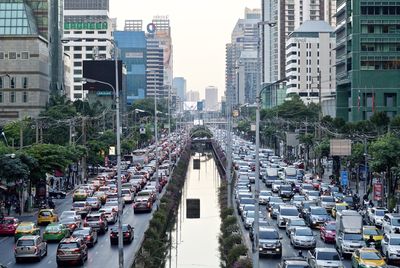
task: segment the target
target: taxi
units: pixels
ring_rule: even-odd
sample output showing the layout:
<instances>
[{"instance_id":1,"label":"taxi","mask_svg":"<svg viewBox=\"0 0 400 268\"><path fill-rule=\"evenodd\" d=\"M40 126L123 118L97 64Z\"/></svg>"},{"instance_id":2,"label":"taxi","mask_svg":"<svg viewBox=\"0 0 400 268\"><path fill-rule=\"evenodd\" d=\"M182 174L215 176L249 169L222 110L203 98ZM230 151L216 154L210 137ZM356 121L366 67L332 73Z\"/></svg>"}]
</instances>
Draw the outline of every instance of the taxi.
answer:
<instances>
[{"instance_id":1,"label":"taxi","mask_svg":"<svg viewBox=\"0 0 400 268\"><path fill-rule=\"evenodd\" d=\"M17 218L11 217L5 217L1 219L0 220L0 235L14 235L15 233L16 228L18 227L19 221Z\"/></svg>"},{"instance_id":2,"label":"taxi","mask_svg":"<svg viewBox=\"0 0 400 268\"><path fill-rule=\"evenodd\" d=\"M86 200L88 196L88 192L83 189L79 189L75 191L73 195L73 202L78 201L86 201Z\"/></svg>"},{"instance_id":3,"label":"taxi","mask_svg":"<svg viewBox=\"0 0 400 268\"><path fill-rule=\"evenodd\" d=\"M383 239L383 234L379 232L378 228L375 226L363 226L363 238L366 242L370 237L372 234L374 241L375 239L375 245L378 247L380 247L382 239Z\"/></svg>"},{"instance_id":4,"label":"taxi","mask_svg":"<svg viewBox=\"0 0 400 268\"><path fill-rule=\"evenodd\" d=\"M386 267L386 262L385 260L378 251L374 248L367 248L363 247L365 248L356 249L352 255L352 267L357 267L364 268L371 267L378 268L382 268Z\"/></svg>"},{"instance_id":5,"label":"taxi","mask_svg":"<svg viewBox=\"0 0 400 268\"><path fill-rule=\"evenodd\" d=\"M336 215L338 211L340 211L348 209L348 207L347 203L336 203L336 205L332 208L331 213L332 217L335 218L336 218Z\"/></svg>"},{"instance_id":6,"label":"taxi","mask_svg":"<svg viewBox=\"0 0 400 268\"><path fill-rule=\"evenodd\" d=\"M38 214L37 223L39 225L43 224L54 223L58 221L58 216L55 211L54 209L41 209Z\"/></svg>"},{"instance_id":7,"label":"taxi","mask_svg":"<svg viewBox=\"0 0 400 268\"><path fill-rule=\"evenodd\" d=\"M14 236L15 241L17 241L20 237L30 235L40 235L40 228L33 222L21 222L16 229Z\"/></svg>"},{"instance_id":8,"label":"taxi","mask_svg":"<svg viewBox=\"0 0 400 268\"><path fill-rule=\"evenodd\" d=\"M60 241L64 238L67 237L69 237L70 233L69 229L65 226L63 224L57 223L52 223L47 226L43 234L43 240L46 241Z\"/></svg>"}]
</instances>

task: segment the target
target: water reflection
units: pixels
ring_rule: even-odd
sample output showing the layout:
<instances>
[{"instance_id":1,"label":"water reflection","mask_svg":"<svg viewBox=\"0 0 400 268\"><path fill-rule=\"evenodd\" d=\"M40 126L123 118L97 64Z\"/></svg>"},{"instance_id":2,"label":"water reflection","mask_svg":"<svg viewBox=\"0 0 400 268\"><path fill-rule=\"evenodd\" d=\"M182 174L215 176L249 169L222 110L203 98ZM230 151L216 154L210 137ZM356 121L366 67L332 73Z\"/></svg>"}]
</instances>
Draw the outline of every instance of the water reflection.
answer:
<instances>
[{"instance_id":1,"label":"water reflection","mask_svg":"<svg viewBox=\"0 0 400 268\"><path fill-rule=\"evenodd\" d=\"M179 207L177 223L172 234L172 245L170 257L167 261L166 267L177 267L181 268L192 267L220 267L220 262L218 237L220 232L220 223L218 197L218 189L220 185L220 179L215 162L211 154L203 155L197 154L191 157L187 174L187 179L183 191L181 202ZM196 198L200 199L200 219L186 219L186 198ZM193 170L193 158L200 159L200 170Z\"/></svg>"}]
</instances>

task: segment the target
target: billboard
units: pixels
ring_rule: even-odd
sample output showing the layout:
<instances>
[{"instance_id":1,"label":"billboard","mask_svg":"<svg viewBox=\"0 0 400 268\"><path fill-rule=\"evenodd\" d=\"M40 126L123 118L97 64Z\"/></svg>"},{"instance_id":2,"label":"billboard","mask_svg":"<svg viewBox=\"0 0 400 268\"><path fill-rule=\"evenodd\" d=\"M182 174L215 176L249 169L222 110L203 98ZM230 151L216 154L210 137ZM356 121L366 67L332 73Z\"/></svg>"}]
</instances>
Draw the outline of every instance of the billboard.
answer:
<instances>
[{"instance_id":1,"label":"billboard","mask_svg":"<svg viewBox=\"0 0 400 268\"><path fill-rule=\"evenodd\" d=\"M330 142L330 155L333 156L347 156L351 155L351 140L347 139L331 139Z\"/></svg>"},{"instance_id":2,"label":"billboard","mask_svg":"<svg viewBox=\"0 0 400 268\"><path fill-rule=\"evenodd\" d=\"M96 80L111 84L115 88L115 60L84 60L83 63L83 78ZM87 91L99 91L99 95L104 96L108 95L105 91L112 91L112 88L104 84L100 83L83 83L83 89ZM118 76L119 86L120 92L122 89L123 82L122 77L122 61L118 60Z\"/></svg>"}]
</instances>

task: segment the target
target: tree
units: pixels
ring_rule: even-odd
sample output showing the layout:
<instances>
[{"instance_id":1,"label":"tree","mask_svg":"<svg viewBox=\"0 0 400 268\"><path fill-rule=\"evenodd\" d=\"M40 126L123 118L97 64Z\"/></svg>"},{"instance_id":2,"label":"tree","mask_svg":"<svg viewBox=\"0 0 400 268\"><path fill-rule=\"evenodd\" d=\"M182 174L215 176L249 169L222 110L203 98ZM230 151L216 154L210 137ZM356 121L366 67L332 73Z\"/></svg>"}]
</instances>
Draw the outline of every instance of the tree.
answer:
<instances>
[{"instance_id":1,"label":"tree","mask_svg":"<svg viewBox=\"0 0 400 268\"><path fill-rule=\"evenodd\" d=\"M30 169L28 165L21 161L21 158L14 154L12 156L10 155L1 155L0 158L0 167L1 165L0 174L0 178L4 179L8 182L16 182L20 180L26 181L28 178L30 174Z\"/></svg>"},{"instance_id":2,"label":"tree","mask_svg":"<svg viewBox=\"0 0 400 268\"><path fill-rule=\"evenodd\" d=\"M385 112L376 112L371 116L370 121L376 128L379 135L383 134L387 128L390 122L390 118L387 116Z\"/></svg>"}]
</instances>

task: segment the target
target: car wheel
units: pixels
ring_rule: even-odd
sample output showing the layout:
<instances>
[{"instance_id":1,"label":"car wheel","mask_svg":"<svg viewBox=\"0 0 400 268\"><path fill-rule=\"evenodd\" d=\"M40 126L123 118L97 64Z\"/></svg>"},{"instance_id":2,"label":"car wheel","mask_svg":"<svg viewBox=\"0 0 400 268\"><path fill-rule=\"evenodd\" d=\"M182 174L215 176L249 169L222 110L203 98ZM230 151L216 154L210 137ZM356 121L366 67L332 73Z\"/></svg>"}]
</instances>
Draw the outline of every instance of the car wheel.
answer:
<instances>
[{"instance_id":1,"label":"car wheel","mask_svg":"<svg viewBox=\"0 0 400 268\"><path fill-rule=\"evenodd\" d=\"M44 256L47 256L48 252L48 248L46 244L45 252Z\"/></svg>"},{"instance_id":2,"label":"car wheel","mask_svg":"<svg viewBox=\"0 0 400 268\"><path fill-rule=\"evenodd\" d=\"M16 256L15 261L16 263L20 263L20 258L17 258Z\"/></svg>"},{"instance_id":3,"label":"car wheel","mask_svg":"<svg viewBox=\"0 0 400 268\"><path fill-rule=\"evenodd\" d=\"M39 252L38 256L36 260L37 260L39 263L42 257L42 250L39 250Z\"/></svg>"}]
</instances>

